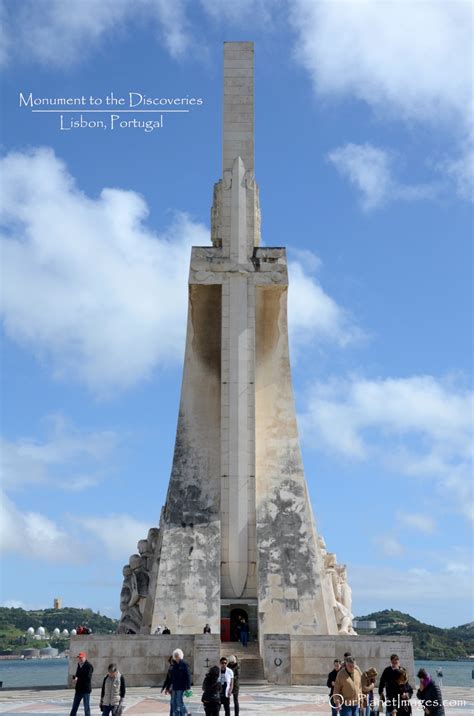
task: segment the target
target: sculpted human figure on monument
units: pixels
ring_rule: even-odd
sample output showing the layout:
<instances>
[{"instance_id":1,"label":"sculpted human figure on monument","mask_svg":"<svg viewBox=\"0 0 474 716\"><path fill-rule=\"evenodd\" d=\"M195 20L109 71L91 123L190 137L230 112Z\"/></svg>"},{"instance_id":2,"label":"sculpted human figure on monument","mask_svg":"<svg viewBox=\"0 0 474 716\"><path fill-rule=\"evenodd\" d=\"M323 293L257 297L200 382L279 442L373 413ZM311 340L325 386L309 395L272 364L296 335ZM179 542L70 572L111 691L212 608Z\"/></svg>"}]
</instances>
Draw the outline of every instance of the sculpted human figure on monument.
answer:
<instances>
[{"instance_id":1,"label":"sculpted human figure on monument","mask_svg":"<svg viewBox=\"0 0 474 716\"><path fill-rule=\"evenodd\" d=\"M324 563L326 575L332 590L334 610L339 633L342 634L357 635L352 626L353 615L351 611L352 603L352 593L347 581L347 570L345 565L338 565L336 554L327 552L324 556ZM321 541L319 545L321 549Z\"/></svg>"}]
</instances>

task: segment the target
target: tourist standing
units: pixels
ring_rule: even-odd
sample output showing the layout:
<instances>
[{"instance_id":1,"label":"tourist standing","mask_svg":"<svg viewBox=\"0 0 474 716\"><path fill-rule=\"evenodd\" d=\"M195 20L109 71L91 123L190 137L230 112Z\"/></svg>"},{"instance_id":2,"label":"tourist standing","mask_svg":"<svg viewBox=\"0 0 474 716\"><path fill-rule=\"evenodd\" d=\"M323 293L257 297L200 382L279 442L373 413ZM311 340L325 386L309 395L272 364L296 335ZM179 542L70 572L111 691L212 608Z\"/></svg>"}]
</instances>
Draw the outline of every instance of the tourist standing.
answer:
<instances>
[{"instance_id":1,"label":"tourist standing","mask_svg":"<svg viewBox=\"0 0 474 716\"><path fill-rule=\"evenodd\" d=\"M230 655L228 661L228 665L229 669L233 672L233 681L232 692L234 707L234 715L239 716L239 712L240 710L238 698L239 694L240 670L240 666L237 657L234 655Z\"/></svg>"},{"instance_id":2,"label":"tourist standing","mask_svg":"<svg viewBox=\"0 0 474 716\"><path fill-rule=\"evenodd\" d=\"M408 673L406 669L400 666L399 675L397 678L398 691L397 700L397 716L411 716L412 712L412 708L410 702L410 700L413 694L413 688L408 681Z\"/></svg>"},{"instance_id":3,"label":"tourist standing","mask_svg":"<svg viewBox=\"0 0 474 716\"><path fill-rule=\"evenodd\" d=\"M436 674L439 686L442 687L443 683L442 682L443 676L443 672L441 667L440 665L436 671Z\"/></svg>"},{"instance_id":4,"label":"tourist standing","mask_svg":"<svg viewBox=\"0 0 474 716\"><path fill-rule=\"evenodd\" d=\"M425 716L445 716L442 694L439 685L435 683L428 672L423 668L419 670L417 675L420 680L419 690L417 692L417 697L422 704Z\"/></svg>"},{"instance_id":5,"label":"tourist standing","mask_svg":"<svg viewBox=\"0 0 474 716\"><path fill-rule=\"evenodd\" d=\"M77 657L78 663L76 673L73 677L75 685L75 694L71 711L69 716L76 716L81 701L83 701L85 716L90 716L90 696L92 689L92 681L93 667L91 663L87 661L87 654L84 652L80 652Z\"/></svg>"},{"instance_id":6,"label":"tourist standing","mask_svg":"<svg viewBox=\"0 0 474 716\"><path fill-rule=\"evenodd\" d=\"M202 685L203 691L201 700L204 706L206 716L216 716L219 714L221 703L221 684L219 679L220 673L220 668L217 666L213 666L208 672L205 677Z\"/></svg>"},{"instance_id":7,"label":"tourist standing","mask_svg":"<svg viewBox=\"0 0 474 716\"><path fill-rule=\"evenodd\" d=\"M335 659L333 663L333 670L328 674L327 681L327 687L330 689L329 694L329 702L331 706L332 716L337 716L338 709L336 707L332 698L334 691L334 687L337 675L343 665L339 659Z\"/></svg>"},{"instance_id":8,"label":"tourist standing","mask_svg":"<svg viewBox=\"0 0 474 716\"><path fill-rule=\"evenodd\" d=\"M175 649L172 654L174 662L171 667L170 679L171 701L171 710L172 716L185 716L188 712L183 700L184 692L189 690L191 686L191 676L189 666L184 660L184 655L182 649Z\"/></svg>"},{"instance_id":9,"label":"tourist standing","mask_svg":"<svg viewBox=\"0 0 474 716\"><path fill-rule=\"evenodd\" d=\"M126 691L125 681L123 675L121 675L115 663L111 663L108 667L108 672L103 681L102 685L100 703L100 709L102 712L102 716L121 716L123 709L123 702Z\"/></svg>"},{"instance_id":10,"label":"tourist standing","mask_svg":"<svg viewBox=\"0 0 474 716\"><path fill-rule=\"evenodd\" d=\"M397 654L392 654L390 657L390 666L387 666L382 673L379 684L378 690L381 700L386 702L386 714L391 714L392 712L397 710L398 696L398 678L400 674L399 668L400 666L400 660Z\"/></svg>"},{"instance_id":11,"label":"tourist standing","mask_svg":"<svg viewBox=\"0 0 474 716\"><path fill-rule=\"evenodd\" d=\"M219 680L221 688L221 693L220 697L221 703L224 707L225 716L230 716L230 696L232 692L233 684L233 672L228 666L228 661L226 657L221 657L220 662L220 669Z\"/></svg>"},{"instance_id":12,"label":"tourist standing","mask_svg":"<svg viewBox=\"0 0 474 716\"><path fill-rule=\"evenodd\" d=\"M374 696L375 682L378 672L374 667L372 667L362 673L361 681L362 687L362 693L364 697L365 707L365 716L371 716L371 713L374 714L375 710Z\"/></svg>"},{"instance_id":13,"label":"tourist standing","mask_svg":"<svg viewBox=\"0 0 474 716\"><path fill-rule=\"evenodd\" d=\"M361 675L360 671L355 668L355 661L353 657L349 655L344 661L344 667L340 669L335 680L333 697L341 716L359 716L359 708L362 698Z\"/></svg>"},{"instance_id":14,"label":"tourist standing","mask_svg":"<svg viewBox=\"0 0 474 716\"><path fill-rule=\"evenodd\" d=\"M242 646L246 647L248 643L249 635L249 627L247 622L245 618L244 617L240 617L240 640L242 644Z\"/></svg>"}]
</instances>

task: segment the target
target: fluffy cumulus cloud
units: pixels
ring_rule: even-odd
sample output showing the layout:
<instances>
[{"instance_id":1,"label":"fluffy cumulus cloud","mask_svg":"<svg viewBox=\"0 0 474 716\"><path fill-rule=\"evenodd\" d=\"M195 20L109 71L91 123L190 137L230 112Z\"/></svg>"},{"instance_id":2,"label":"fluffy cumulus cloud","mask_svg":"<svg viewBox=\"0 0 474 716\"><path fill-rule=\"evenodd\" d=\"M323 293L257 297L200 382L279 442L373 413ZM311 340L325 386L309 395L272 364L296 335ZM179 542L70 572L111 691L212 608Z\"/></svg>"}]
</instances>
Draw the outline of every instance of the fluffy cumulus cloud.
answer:
<instances>
[{"instance_id":1,"label":"fluffy cumulus cloud","mask_svg":"<svg viewBox=\"0 0 474 716\"><path fill-rule=\"evenodd\" d=\"M466 181L471 186L473 172L469 157L472 151L472 3L462 0L450 3L439 0L424 2L405 0L383 4L377 0L349 0L345 2L312 2L296 0L290 13L298 35L296 55L298 60L310 72L316 92L320 95L336 97L352 96L365 102L374 109L378 116L419 122L442 127L451 132L458 146L459 156L446 159L444 171L455 178L462 195L467 195Z\"/></svg>"},{"instance_id":2,"label":"fluffy cumulus cloud","mask_svg":"<svg viewBox=\"0 0 474 716\"><path fill-rule=\"evenodd\" d=\"M13 58L18 58L37 61L46 65L57 65L63 68L81 61L102 42L113 35L117 36L135 24L145 21L156 30L157 36L172 56L178 59L185 51L191 42L186 20L184 0L106 0L98 2L78 2L74 0L45 0L41 3L34 0L25 0L20 5L8 1L5 6L3 51L1 55L4 65ZM10 41L15 36L15 43Z\"/></svg>"},{"instance_id":3,"label":"fluffy cumulus cloud","mask_svg":"<svg viewBox=\"0 0 474 716\"><path fill-rule=\"evenodd\" d=\"M369 211L381 207L392 201L412 201L431 198L436 195L436 185L403 185L395 179L393 170L394 158L390 152L367 143L360 145L349 143L330 152L328 158L342 176L348 179L360 192L362 209Z\"/></svg>"},{"instance_id":4,"label":"fluffy cumulus cloud","mask_svg":"<svg viewBox=\"0 0 474 716\"><path fill-rule=\"evenodd\" d=\"M36 511L21 511L4 493L0 493L0 549L3 554L16 554L30 558L61 562L76 562L80 555L84 556L84 550L79 550L73 538L53 520Z\"/></svg>"},{"instance_id":5,"label":"fluffy cumulus cloud","mask_svg":"<svg viewBox=\"0 0 474 716\"><path fill-rule=\"evenodd\" d=\"M473 397L471 392L430 376L417 376L406 378L392 378L373 380L354 378L313 385L308 394L307 404L301 420L303 432L309 443L318 445L352 460L375 460L390 470L419 479L430 478L453 500L463 514L472 518L472 487L471 483L472 457L472 419ZM416 519L412 516L412 526Z\"/></svg>"},{"instance_id":6,"label":"fluffy cumulus cloud","mask_svg":"<svg viewBox=\"0 0 474 716\"><path fill-rule=\"evenodd\" d=\"M95 541L99 540L105 548L110 558L117 559L121 559L125 560L127 556L137 552L137 544L139 540L146 538L150 525L144 522L138 520L126 514L113 514L99 517L92 517L76 518L76 522L81 526L81 530L92 536Z\"/></svg>"},{"instance_id":7,"label":"fluffy cumulus cloud","mask_svg":"<svg viewBox=\"0 0 474 716\"><path fill-rule=\"evenodd\" d=\"M37 485L52 486L67 490L78 491L93 487L110 469L110 460L119 440L113 431L101 431L97 432L78 429L62 415L53 415L46 420L48 436L44 441L23 437L16 440L0 439L0 471L2 487L6 490L18 490L25 486Z\"/></svg>"},{"instance_id":8,"label":"fluffy cumulus cloud","mask_svg":"<svg viewBox=\"0 0 474 716\"><path fill-rule=\"evenodd\" d=\"M300 346L316 341L331 341L340 346L344 346L360 337L361 333L355 325L349 313L324 291L313 273L319 266L320 261L311 251L290 251L290 258L288 267L290 284L288 302L290 341L297 355Z\"/></svg>"},{"instance_id":9,"label":"fluffy cumulus cloud","mask_svg":"<svg viewBox=\"0 0 474 716\"><path fill-rule=\"evenodd\" d=\"M105 392L113 387L125 387L150 374L157 363L165 363L182 355L187 299L187 276L190 246L208 243L208 230L181 213L160 237L145 227L147 208L143 198L134 192L110 188L103 190L98 198L88 198L76 186L63 163L48 149L37 149L28 154L12 153L2 161L5 189L1 220L3 231L2 245L4 272L1 306L5 329L9 337L31 348L41 357L51 361L58 376L67 375L83 381L96 391Z\"/></svg>"},{"instance_id":10,"label":"fluffy cumulus cloud","mask_svg":"<svg viewBox=\"0 0 474 716\"><path fill-rule=\"evenodd\" d=\"M135 192L109 188L103 189L98 198L90 198L80 191L62 161L49 149L44 148L25 153L11 153L1 161L5 182L4 199L0 219L3 228L2 245L4 276L0 307L6 333L11 339L32 350L53 369L56 376L81 381L96 393L106 395L119 388L126 388L148 377L156 366L182 359L186 324L188 267L191 246L209 244L208 228L194 222L185 214L179 214L165 233L158 235L146 227L147 209L145 201ZM290 317L295 340L330 339L342 344L350 339L352 329L345 313L322 289L310 273L311 266L298 257L291 265L292 289L290 300Z\"/></svg>"}]
</instances>

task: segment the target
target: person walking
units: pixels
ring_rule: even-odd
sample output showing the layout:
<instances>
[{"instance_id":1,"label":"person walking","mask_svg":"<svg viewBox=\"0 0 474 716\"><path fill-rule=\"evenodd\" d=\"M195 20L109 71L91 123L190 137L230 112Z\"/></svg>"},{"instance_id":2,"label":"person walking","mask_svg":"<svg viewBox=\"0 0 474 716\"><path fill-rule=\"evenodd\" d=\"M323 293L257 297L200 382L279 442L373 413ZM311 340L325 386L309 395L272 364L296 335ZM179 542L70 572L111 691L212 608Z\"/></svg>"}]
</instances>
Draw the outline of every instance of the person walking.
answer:
<instances>
[{"instance_id":1,"label":"person walking","mask_svg":"<svg viewBox=\"0 0 474 716\"><path fill-rule=\"evenodd\" d=\"M219 679L220 673L220 668L217 666L212 666L204 678L202 689L203 687L203 692L201 700L204 706L206 716L216 716L219 714L221 703L221 684Z\"/></svg>"},{"instance_id":2,"label":"person walking","mask_svg":"<svg viewBox=\"0 0 474 716\"><path fill-rule=\"evenodd\" d=\"M226 657L221 657L220 662L220 669L219 680L221 688L221 693L220 697L221 703L224 707L225 716L230 716L230 696L232 692L233 684L233 672L228 666L228 661Z\"/></svg>"},{"instance_id":3,"label":"person walking","mask_svg":"<svg viewBox=\"0 0 474 716\"><path fill-rule=\"evenodd\" d=\"M184 655L182 649L175 649L172 654L174 662L171 667L170 681L171 701L171 710L172 716L185 716L188 712L183 700L183 696L184 692L189 690L191 686L191 676L189 666L184 660Z\"/></svg>"},{"instance_id":4,"label":"person walking","mask_svg":"<svg viewBox=\"0 0 474 716\"><path fill-rule=\"evenodd\" d=\"M169 663L167 674L164 682L161 689L161 693L165 692L166 695L171 695L171 677L172 667L175 662L172 655L168 658L168 665ZM168 716L173 716L172 712L172 708L171 699L170 700L170 715Z\"/></svg>"},{"instance_id":5,"label":"person walking","mask_svg":"<svg viewBox=\"0 0 474 716\"><path fill-rule=\"evenodd\" d=\"M75 694L71 711L69 716L76 716L80 703L83 701L85 716L91 716L90 703L90 696L92 689L92 681L93 667L91 663L87 661L87 654L84 652L80 652L77 657L78 664L75 675L73 677L75 688Z\"/></svg>"},{"instance_id":6,"label":"person walking","mask_svg":"<svg viewBox=\"0 0 474 716\"><path fill-rule=\"evenodd\" d=\"M234 708L234 716L239 716L239 712L240 710L238 697L239 697L240 666L237 658L234 654L228 657L228 665L229 669L233 672L233 681L232 692Z\"/></svg>"},{"instance_id":7,"label":"person walking","mask_svg":"<svg viewBox=\"0 0 474 716\"><path fill-rule=\"evenodd\" d=\"M397 654L392 654L390 657L390 666L387 666L382 673L380 680L378 689L379 695L382 701L385 701L386 707L386 715L390 714L397 709L398 697L398 685L397 681L400 674L400 660Z\"/></svg>"},{"instance_id":8,"label":"person walking","mask_svg":"<svg viewBox=\"0 0 474 716\"><path fill-rule=\"evenodd\" d=\"M331 706L332 716L337 716L338 710L332 698L334 693L334 688L336 677L342 666L340 659L335 659L333 663L333 670L328 674L327 681L327 687L330 689L329 694L329 702Z\"/></svg>"},{"instance_id":9,"label":"person walking","mask_svg":"<svg viewBox=\"0 0 474 716\"><path fill-rule=\"evenodd\" d=\"M359 716L359 707L362 700L361 673L355 667L355 661L353 657L349 655L344 661L344 667L340 669L335 680L333 697L341 716Z\"/></svg>"},{"instance_id":10,"label":"person walking","mask_svg":"<svg viewBox=\"0 0 474 716\"><path fill-rule=\"evenodd\" d=\"M378 672L374 667L372 667L362 673L361 681L363 698L363 704L365 707L365 716L370 716L375 713L375 703L374 698L375 682Z\"/></svg>"},{"instance_id":11,"label":"person walking","mask_svg":"<svg viewBox=\"0 0 474 716\"><path fill-rule=\"evenodd\" d=\"M428 672L423 668L418 671L417 675L420 680L420 685L417 693L417 697L422 704L425 716L445 716L442 694L439 685L435 683Z\"/></svg>"},{"instance_id":12,"label":"person walking","mask_svg":"<svg viewBox=\"0 0 474 716\"><path fill-rule=\"evenodd\" d=\"M126 691L126 687L124 677L120 673L115 662L108 665L108 672L103 681L102 685L100 701L100 709L102 712L102 716L121 716L123 709L123 702Z\"/></svg>"}]
</instances>

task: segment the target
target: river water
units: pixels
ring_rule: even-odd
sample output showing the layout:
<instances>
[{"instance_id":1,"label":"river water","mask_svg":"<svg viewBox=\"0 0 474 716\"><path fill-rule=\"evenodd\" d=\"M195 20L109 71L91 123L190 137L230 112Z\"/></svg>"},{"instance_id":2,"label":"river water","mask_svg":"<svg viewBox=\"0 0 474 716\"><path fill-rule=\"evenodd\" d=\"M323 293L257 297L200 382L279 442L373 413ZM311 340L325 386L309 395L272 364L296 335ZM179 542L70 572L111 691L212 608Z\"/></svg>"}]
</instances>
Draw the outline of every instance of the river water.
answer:
<instances>
[{"instance_id":1,"label":"river water","mask_svg":"<svg viewBox=\"0 0 474 716\"><path fill-rule=\"evenodd\" d=\"M0 661L0 679L3 683L3 688L42 686L67 686L67 659L34 659L32 660L16 660ZM472 675L474 668L474 660L472 661L415 661L416 672L420 667L426 668L435 678L437 668L441 667L443 674L442 684L446 686L469 687L474 686ZM418 682L411 684L416 688Z\"/></svg>"}]
</instances>

